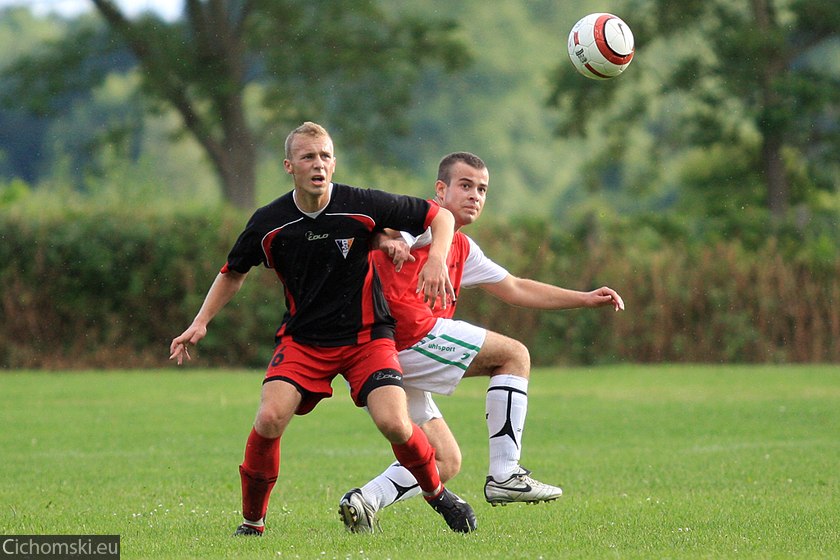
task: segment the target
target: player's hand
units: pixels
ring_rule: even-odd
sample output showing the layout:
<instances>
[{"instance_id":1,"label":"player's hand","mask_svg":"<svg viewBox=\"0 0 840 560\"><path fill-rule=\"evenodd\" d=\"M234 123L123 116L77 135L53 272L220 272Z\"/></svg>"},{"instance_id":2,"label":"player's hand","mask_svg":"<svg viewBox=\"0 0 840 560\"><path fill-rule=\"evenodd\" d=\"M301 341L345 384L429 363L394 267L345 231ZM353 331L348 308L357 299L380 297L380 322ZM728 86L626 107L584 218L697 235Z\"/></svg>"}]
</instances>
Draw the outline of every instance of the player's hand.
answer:
<instances>
[{"instance_id":1,"label":"player's hand","mask_svg":"<svg viewBox=\"0 0 840 560\"><path fill-rule=\"evenodd\" d=\"M410 247L403 238L390 238L379 242L379 249L385 253L395 266L395 270L399 272L405 262L413 262L417 259L410 253Z\"/></svg>"},{"instance_id":2,"label":"player's hand","mask_svg":"<svg viewBox=\"0 0 840 560\"><path fill-rule=\"evenodd\" d=\"M176 360L177 365L182 365L184 358L191 359L188 349L189 344L195 345L205 336L207 331L206 326L196 325L192 325L179 336L173 339L170 345L170 360Z\"/></svg>"},{"instance_id":3,"label":"player's hand","mask_svg":"<svg viewBox=\"0 0 840 560\"><path fill-rule=\"evenodd\" d=\"M448 273L447 267L445 261L429 258L418 275L418 281L416 293L424 292L424 300L433 310L440 299L442 309L446 309L447 305L450 301L454 304L456 297L455 291Z\"/></svg>"},{"instance_id":4,"label":"player's hand","mask_svg":"<svg viewBox=\"0 0 840 560\"><path fill-rule=\"evenodd\" d=\"M599 307L608 305L612 305L616 311L622 311L625 309L625 305L619 294L609 287L602 287L589 293L592 298L592 307Z\"/></svg>"}]
</instances>

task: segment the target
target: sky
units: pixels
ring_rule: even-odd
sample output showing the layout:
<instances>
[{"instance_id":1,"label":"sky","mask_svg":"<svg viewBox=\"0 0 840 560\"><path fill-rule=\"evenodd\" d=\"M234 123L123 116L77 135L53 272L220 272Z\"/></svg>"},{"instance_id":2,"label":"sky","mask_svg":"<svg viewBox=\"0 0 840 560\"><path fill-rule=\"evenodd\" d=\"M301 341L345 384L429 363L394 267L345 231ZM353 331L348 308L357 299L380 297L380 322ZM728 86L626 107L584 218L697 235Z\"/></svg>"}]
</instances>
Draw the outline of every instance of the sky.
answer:
<instances>
[{"instance_id":1,"label":"sky","mask_svg":"<svg viewBox=\"0 0 840 560\"><path fill-rule=\"evenodd\" d=\"M73 16L93 9L92 1L88 0L0 0L0 8L15 5L30 6L35 13L41 14L49 12L54 12L68 16ZM116 4L123 8L127 15L132 16L144 11L151 10L155 11L165 18L171 20L178 17L183 7L183 1L179 0L115 0Z\"/></svg>"}]
</instances>

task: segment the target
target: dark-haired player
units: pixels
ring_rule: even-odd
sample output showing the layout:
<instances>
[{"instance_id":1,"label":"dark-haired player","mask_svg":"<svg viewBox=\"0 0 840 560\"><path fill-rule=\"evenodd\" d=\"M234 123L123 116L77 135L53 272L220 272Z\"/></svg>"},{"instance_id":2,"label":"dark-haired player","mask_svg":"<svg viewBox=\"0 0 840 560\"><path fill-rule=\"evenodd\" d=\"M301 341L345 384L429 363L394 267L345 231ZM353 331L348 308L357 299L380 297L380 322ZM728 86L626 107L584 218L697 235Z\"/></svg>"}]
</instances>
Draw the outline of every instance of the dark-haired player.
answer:
<instances>
[{"instance_id":1,"label":"dark-haired player","mask_svg":"<svg viewBox=\"0 0 840 560\"><path fill-rule=\"evenodd\" d=\"M432 310L410 289L418 272L429 256L435 233L427 232L418 238L403 234L411 249L409 257L401 253L406 246L392 231L392 237L377 241L386 252L374 253L374 258L392 313L397 320L396 340L412 419L425 431L435 449L442 480L449 480L459 472L461 464L460 448L432 398L432 393L451 394L463 377L490 376L486 400L486 417L489 434L489 470L484 490L486 500L494 505L516 502L552 501L563 494L560 488L536 480L519 463L527 405L530 358L527 348L517 340L453 318L455 305ZM476 243L459 230L477 220L483 209L489 185L489 172L480 157L466 152L455 152L441 159L435 186L435 201L454 214L456 231L448 257L449 275L457 294L461 287L478 286L509 304L540 309L562 309L608 306L623 310L625 304L614 290L604 287L588 292L581 292L510 275L506 270L486 257ZM418 494L417 484L402 465L395 463L364 486L347 492L340 502L339 510L346 527L353 532L367 532L376 528L376 513L394 502Z\"/></svg>"}]
</instances>

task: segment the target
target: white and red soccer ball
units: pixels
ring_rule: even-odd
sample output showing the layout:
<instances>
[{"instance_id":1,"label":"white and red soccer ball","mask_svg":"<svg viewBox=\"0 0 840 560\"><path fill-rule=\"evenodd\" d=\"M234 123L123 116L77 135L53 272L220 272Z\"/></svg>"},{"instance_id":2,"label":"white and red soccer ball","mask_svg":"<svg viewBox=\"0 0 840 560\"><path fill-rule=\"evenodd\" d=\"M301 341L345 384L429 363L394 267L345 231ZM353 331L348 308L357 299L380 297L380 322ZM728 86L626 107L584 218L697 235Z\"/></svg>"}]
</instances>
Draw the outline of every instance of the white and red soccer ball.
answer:
<instances>
[{"instance_id":1,"label":"white and red soccer ball","mask_svg":"<svg viewBox=\"0 0 840 560\"><path fill-rule=\"evenodd\" d=\"M572 28L568 38L568 51L572 62L578 72L589 78L601 80L613 78L622 73L632 60L635 52L634 37L628 25L617 16L607 13L593 13L582 18Z\"/></svg>"}]
</instances>

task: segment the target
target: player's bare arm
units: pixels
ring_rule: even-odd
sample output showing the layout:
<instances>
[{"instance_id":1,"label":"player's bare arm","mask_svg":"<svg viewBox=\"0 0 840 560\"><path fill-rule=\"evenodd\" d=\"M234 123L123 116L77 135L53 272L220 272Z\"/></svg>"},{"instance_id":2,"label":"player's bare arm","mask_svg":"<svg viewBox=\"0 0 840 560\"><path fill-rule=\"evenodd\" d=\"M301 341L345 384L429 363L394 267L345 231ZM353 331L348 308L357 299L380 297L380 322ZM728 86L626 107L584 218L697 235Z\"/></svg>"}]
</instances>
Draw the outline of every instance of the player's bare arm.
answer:
<instances>
[{"instance_id":1,"label":"player's bare arm","mask_svg":"<svg viewBox=\"0 0 840 560\"><path fill-rule=\"evenodd\" d=\"M413 262L417 259L410 253L410 248L398 231L390 229L385 229L384 232L377 233L371 240L371 250L379 250L385 253L395 266L395 270L399 272L405 262Z\"/></svg>"},{"instance_id":2,"label":"player's bare arm","mask_svg":"<svg viewBox=\"0 0 840 560\"><path fill-rule=\"evenodd\" d=\"M509 304L522 307L541 309L555 309L593 308L612 305L616 311L624 310L624 302L617 292L608 287L603 287L587 292L572 290L529 279L509 275L497 283L481 284L482 288L499 299Z\"/></svg>"},{"instance_id":3,"label":"player's bare arm","mask_svg":"<svg viewBox=\"0 0 840 560\"><path fill-rule=\"evenodd\" d=\"M455 301L455 292L448 274L446 258L454 236L455 221L451 212L441 207L431 223L432 237L428 259L418 276L417 292L424 292L424 301L434 308L439 298L443 309L447 308L447 300Z\"/></svg>"},{"instance_id":4,"label":"player's bare arm","mask_svg":"<svg viewBox=\"0 0 840 560\"><path fill-rule=\"evenodd\" d=\"M182 364L185 359L191 359L188 350L188 345L195 345L207 334L207 325L216 315L233 297L240 289L247 275L233 271L228 271L224 273L219 273L211 286L199 311L192 323L182 334L172 340L170 347L170 360L175 359L178 365Z\"/></svg>"}]
</instances>

